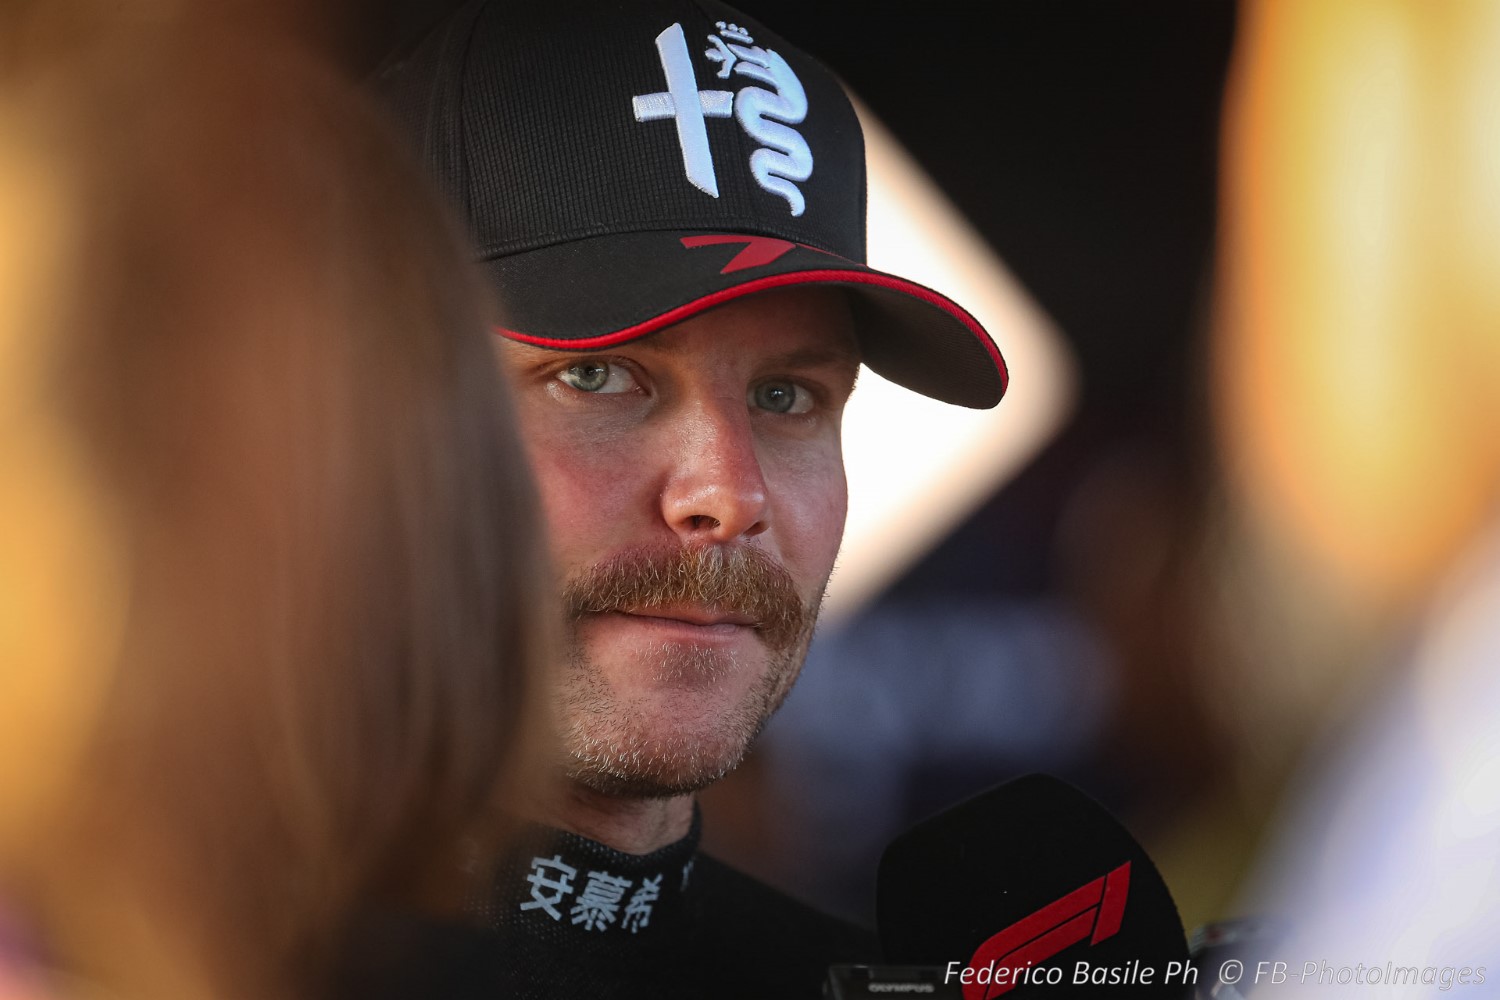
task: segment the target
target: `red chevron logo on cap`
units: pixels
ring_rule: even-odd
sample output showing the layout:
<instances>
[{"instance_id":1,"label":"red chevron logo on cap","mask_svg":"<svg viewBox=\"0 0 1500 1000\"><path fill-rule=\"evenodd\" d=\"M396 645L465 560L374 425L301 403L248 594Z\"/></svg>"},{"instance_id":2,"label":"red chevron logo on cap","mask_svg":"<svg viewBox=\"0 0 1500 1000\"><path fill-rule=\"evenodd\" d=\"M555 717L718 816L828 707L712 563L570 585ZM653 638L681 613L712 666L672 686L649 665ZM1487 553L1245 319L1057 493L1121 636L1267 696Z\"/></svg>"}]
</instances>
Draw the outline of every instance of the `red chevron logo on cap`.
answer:
<instances>
[{"instance_id":1,"label":"red chevron logo on cap","mask_svg":"<svg viewBox=\"0 0 1500 1000\"><path fill-rule=\"evenodd\" d=\"M683 237L680 242L688 249L712 245L743 244L743 248L721 269L720 274L727 274L740 270L770 265L798 245L782 239L734 234L712 234Z\"/></svg>"}]
</instances>

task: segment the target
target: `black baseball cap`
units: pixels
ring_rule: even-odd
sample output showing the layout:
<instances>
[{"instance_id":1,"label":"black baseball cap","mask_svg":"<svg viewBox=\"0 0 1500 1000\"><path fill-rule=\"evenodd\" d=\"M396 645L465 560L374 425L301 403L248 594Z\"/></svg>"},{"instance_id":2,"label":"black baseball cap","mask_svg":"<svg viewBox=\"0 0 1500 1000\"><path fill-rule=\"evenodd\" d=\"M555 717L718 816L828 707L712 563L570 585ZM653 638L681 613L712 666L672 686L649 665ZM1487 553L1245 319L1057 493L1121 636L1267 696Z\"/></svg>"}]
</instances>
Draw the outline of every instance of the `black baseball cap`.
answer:
<instances>
[{"instance_id":1,"label":"black baseball cap","mask_svg":"<svg viewBox=\"0 0 1500 1000\"><path fill-rule=\"evenodd\" d=\"M898 384L943 401L978 408L994 407L1008 386L1007 366L986 331L966 310L938 292L865 265L866 177L862 131L844 88L826 68L743 14L712 0L647 0L643 2L470 0L380 74L379 84L440 184L464 211L483 266L501 295L501 332L518 341L565 350L600 350L655 332L718 305L762 290L816 283L850 288L864 364Z\"/></svg>"}]
</instances>

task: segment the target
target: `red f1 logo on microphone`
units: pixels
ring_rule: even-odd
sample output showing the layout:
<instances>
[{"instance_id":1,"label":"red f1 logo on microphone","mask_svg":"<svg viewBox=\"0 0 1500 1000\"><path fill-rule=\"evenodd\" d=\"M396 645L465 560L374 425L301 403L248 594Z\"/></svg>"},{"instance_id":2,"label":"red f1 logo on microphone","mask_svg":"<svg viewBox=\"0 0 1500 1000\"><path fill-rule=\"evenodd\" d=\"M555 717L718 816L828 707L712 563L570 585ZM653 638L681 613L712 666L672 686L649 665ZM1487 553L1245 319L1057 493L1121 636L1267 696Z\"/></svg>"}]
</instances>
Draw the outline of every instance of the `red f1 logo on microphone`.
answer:
<instances>
[{"instance_id":1,"label":"red f1 logo on microphone","mask_svg":"<svg viewBox=\"0 0 1500 1000\"><path fill-rule=\"evenodd\" d=\"M1056 900L992 936L979 946L968 964L974 970L994 962L996 974L986 983L971 982L963 985L964 1000L989 1000L1007 993L1016 986L1015 971L1044 961L1070 946L1087 938L1093 946L1119 932L1128 893L1130 866L1128 861L1106 875L1096 879ZM997 984L1001 967L1013 971Z\"/></svg>"}]
</instances>

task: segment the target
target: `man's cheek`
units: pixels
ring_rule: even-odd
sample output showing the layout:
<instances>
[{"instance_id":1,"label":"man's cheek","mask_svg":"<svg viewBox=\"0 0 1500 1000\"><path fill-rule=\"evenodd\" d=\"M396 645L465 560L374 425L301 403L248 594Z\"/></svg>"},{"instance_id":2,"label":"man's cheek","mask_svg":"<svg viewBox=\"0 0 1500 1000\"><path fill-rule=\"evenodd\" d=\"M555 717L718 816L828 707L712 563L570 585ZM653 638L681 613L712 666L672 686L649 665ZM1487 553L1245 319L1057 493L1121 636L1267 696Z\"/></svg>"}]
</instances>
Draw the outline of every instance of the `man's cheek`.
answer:
<instances>
[{"instance_id":1,"label":"man's cheek","mask_svg":"<svg viewBox=\"0 0 1500 1000\"><path fill-rule=\"evenodd\" d=\"M635 520L630 513L642 505L635 500L640 482L631 476L632 467L609 454L593 455L588 451L541 446L530 449L531 462L540 496L542 512L555 562L566 572L580 564L593 562L602 553L619 545Z\"/></svg>"},{"instance_id":2,"label":"man's cheek","mask_svg":"<svg viewBox=\"0 0 1500 1000\"><path fill-rule=\"evenodd\" d=\"M787 462L778 470L776 490L781 501L778 505L802 532L830 537L835 548L843 530L848 502L846 477L839 452L833 449L821 449L818 453L798 457L796 461Z\"/></svg>"},{"instance_id":3,"label":"man's cheek","mask_svg":"<svg viewBox=\"0 0 1500 1000\"><path fill-rule=\"evenodd\" d=\"M545 406L529 411L522 427L524 444L543 499L548 504L555 502L569 503L575 497L614 486L631 464L629 459L633 457L639 466L640 446L617 433L606 435L590 421Z\"/></svg>"},{"instance_id":4,"label":"man's cheek","mask_svg":"<svg viewBox=\"0 0 1500 1000\"><path fill-rule=\"evenodd\" d=\"M824 580L831 570L841 542L847 509L847 490L842 470L820 466L806 469L804 475L792 478L781 492L781 501L776 507L780 530L779 544L785 563L803 585Z\"/></svg>"}]
</instances>

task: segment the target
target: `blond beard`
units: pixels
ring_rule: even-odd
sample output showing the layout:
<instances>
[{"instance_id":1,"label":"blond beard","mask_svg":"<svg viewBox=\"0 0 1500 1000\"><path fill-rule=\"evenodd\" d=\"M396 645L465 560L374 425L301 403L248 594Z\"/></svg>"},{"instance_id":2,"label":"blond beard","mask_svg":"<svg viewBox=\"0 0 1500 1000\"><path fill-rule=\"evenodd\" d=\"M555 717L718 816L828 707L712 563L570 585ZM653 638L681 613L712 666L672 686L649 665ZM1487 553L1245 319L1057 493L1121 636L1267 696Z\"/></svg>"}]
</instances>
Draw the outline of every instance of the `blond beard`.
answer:
<instances>
[{"instance_id":1,"label":"blond beard","mask_svg":"<svg viewBox=\"0 0 1500 1000\"><path fill-rule=\"evenodd\" d=\"M569 657L558 691L566 776L585 787L606 794L633 797L670 797L699 790L733 770L788 694L802 666L812 635L821 596L808 604L802 601L788 572L767 555L755 549L686 549L673 547L629 551L593 567L563 588L571 626ZM652 608L686 604L733 612L751 619L768 658L763 673L735 704L694 726L668 733L650 733L651 706L618 698L600 666L589 657L577 632L578 623L590 615L614 612L643 613ZM644 665L658 686L711 684L718 678L745 667L728 651L672 642L652 652L653 662Z\"/></svg>"}]
</instances>

